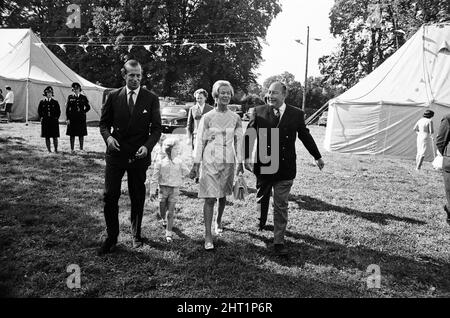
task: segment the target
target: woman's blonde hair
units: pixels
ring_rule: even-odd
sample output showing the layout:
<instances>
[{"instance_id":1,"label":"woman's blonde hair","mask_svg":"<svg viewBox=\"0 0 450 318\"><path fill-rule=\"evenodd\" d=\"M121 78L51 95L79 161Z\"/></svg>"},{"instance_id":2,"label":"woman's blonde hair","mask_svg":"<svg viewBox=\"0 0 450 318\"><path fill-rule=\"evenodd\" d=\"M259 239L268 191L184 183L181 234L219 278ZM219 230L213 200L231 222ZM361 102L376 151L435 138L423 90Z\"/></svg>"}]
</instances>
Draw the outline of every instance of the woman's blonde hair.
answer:
<instances>
[{"instance_id":1,"label":"woman's blonde hair","mask_svg":"<svg viewBox=\"0 0 450 318\"><path fill-rule=\"evenodd\" d=\"M212 96L213 98L217 98L219 95L219 88L225 86L230 88L232 96L234 96L234 90L230 82L228 81L223 80L219 80L215 82L212 89Z\"/></svg>"}]
</instances>

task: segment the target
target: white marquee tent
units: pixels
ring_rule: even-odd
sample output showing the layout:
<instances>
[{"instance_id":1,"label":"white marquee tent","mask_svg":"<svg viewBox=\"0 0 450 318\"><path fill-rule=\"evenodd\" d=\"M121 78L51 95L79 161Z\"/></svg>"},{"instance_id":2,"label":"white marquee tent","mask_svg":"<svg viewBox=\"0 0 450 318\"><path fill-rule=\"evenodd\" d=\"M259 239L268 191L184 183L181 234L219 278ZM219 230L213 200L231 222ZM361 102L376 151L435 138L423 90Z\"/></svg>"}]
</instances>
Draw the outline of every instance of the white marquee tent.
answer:
<instances>
[{"instance_id":1,"label":"white marquee tent","mask_svg":"<svg viewBox=\"0 0 450 318\"><path fill-rule=\"evenodd\" d=\"M77 74L68 67L52 53L30 29L0 29L0 38L2 42L0 49L0 86L6 96L5 86L10 86L14 92L15 100L11 115L13 120L38 120L37 110L39 102L43 97L43 90L50 85L54 88L55 99L59 102L61 109L60 121L65 121L65 104L68 96L71 92L71 83L76 82L81 84L84 93L88 98L92 109L87 114L87 121L98 121L100 117L104 88L88 81Z\"/></svg>"},{"instance_id":2,"label":"white marquee tent","mask_svg":"<svg viewBox=\"0 0 450 318\"><path fill-rule=\"evenodd\" d=\"M450 23L442 23L422 26L414 36L410 39L396 52L375 70L346 92L330 101L324 146L327 151L334 151L344 153L393 156L414 159L416 152L416 135L413 128L417 120L421 118L426 108L435 111L433 122L436 133L442 116L450 112ZM426 155L426 160L432 160L434 154L430 151Z\"/></svg>"}]
</instances>

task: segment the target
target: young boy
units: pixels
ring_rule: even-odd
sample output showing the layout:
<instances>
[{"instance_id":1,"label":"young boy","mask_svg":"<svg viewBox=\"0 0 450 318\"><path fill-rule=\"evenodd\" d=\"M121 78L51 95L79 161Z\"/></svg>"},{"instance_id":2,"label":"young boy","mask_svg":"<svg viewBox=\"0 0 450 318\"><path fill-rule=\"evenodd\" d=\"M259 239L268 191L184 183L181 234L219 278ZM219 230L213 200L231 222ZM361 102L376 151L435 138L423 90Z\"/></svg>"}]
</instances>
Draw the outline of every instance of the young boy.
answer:
<instances>
[{"instance_id":1,"label":"young boy","mask_svg":"<svg viewBox=\"0 0 450 318\"><path fill-rule=\"evenodd\" d=\"M156 199L158 186L159 185L160 217L166 222L166 241L170 243L172 240L172 232L175 206L179 195L179 189L183 181L183 177L188 175L190 171L186 165L181 159L177 157L177 151L176 147L178 143L174 138L166 138L162 144L162 150L165 155L158 157L154 167L151 183L152 194L151 195L151 199Z\"/></svg>"}]
</instances>

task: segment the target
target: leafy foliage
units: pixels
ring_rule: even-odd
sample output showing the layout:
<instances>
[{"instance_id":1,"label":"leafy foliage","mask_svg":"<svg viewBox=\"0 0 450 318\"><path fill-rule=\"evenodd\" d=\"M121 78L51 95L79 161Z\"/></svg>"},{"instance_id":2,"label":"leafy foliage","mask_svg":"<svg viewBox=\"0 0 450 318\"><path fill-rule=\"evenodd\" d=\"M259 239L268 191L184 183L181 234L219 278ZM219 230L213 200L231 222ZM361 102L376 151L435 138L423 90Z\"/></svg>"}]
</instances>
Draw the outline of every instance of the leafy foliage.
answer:
<instances>
[{"instance_id":1,"label":"leafy foliage","mask_svg":"<svg viewBox=\"0 0 450 318\"><path fill-rule=\"evenodd\" d=\"M306 97L305 113L307 116L313 113L322 106L330 99L342 92L339 88L329 84L321 77L308 77L308 91ZM284 72L283 74L272 76L268 78L264 81L260 97L264 97L267 92L269 87L273 82L278 81L285 83L288 87L289 92L285 103L301 108L303 101L303 87L300 82L295 81L294 75L288 72Z\"/></svg>"},{"instance_id":2,"label":"leafy foliage","mask_svg":"<svg viewBox=\"0 0 450 318\"><path fill-rule=\"evenodd\" d=\"M419 27L425 23L448 21L450 17L450 6L447 0L396 0L392 1L384 0L336 0L330 12L330 30L333 35L340 38L341 42L336 52L330 55L322 57L319 61L321 72L330 85L339 85L345 89L354 85L357 81L371 72L391 55L415 33Z\"/></svg>"},{"instance_id":3,"label":"leafy foliage","mask_svg":"<svg viewBox=\"0 0 450 318\"><path fill-rule=\"evenodd\" d=\"M108 87L117 87L123 84L120 74L120 68L125 60L136 57L143 65L145 76L143 83L160 95L181 97L190 96L195 89L202 87L209 90L217 79L227 79L238 89L245 91L250 84L255 82L255 75L253 71L261 61L261 47L258 38L265 38L267 30L272 20L281 10L278 0L260 0L256 1L238 0L181 0L177 1L165 0L119 0L111 1L99 0L79 0L82 13L81 29L69 29L65 25L67 15L66 9L70 1L61 0L53 1L30 1L18 0L7 3L1 14L2 20L0 25L4 27L31 28L40 35L45 43L68 43L91 44L85 49L75 46L67 46L66 52L56 45L49 45L50 49L70 67L84 77L93 82L99 82ZM112 46L104 48L99 44L108 44ZM152 44L148 49L144 48L145 44ZM204 48L197 44L208 44Z\"/></svg>"}]
</instances>

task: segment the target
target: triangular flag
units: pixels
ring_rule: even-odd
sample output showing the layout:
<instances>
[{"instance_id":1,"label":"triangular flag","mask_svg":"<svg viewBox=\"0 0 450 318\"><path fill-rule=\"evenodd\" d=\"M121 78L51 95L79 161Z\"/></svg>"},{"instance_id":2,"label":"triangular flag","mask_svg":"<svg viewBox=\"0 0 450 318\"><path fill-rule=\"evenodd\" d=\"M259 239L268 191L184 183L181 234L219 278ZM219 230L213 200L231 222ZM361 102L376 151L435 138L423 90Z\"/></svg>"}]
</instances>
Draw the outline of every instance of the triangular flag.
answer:
<instances>
[{"instance_id":1,"label":"triangular flag","mask_svg":"<svg viewBox=\"0 0 450 318\"><path fill-rule=\"evenodd\" d=\"M59 46L65 53L66 51L66 49L64 44L57 44L57 46Z\"/></svg>"},{"instance_id":2,"label":"triangular flag","mask_svg":"<svg viewBox=\"0 0 450 318\"><path fill-rule=\"evenodd\" d=\"M105 50L106 50L108 46L111 46L108 44L104 44L102 45Z\"/></svg>"},{"instance_id":3,"label":"triangular flag","mask_svg":"<svg viewBox=\"0 0 450 318\"><path fill-rule=\"evenodd\" d=\"M150 52L150 49L151 45L144 45L144 48L148 51Z\"/></svg>"},{"instance_id":4,"label":"triangular flag","mask_svg":"<svg viewBox=\"0 0 450 318\"><path fill-rule=\"evenodd\" d=\"M302 41L298 39L295 40L295 41L300 44L303 45L304 45Z\"/></svg>"},{"instance_id":5,"label":"triangular flag","mask_svg":"<svg viewBox=\"0 0 450 318\"><path fill-rule=\"evenodd\" d=\"M192 45L195 43L191 43L186 39L184 39L182 45L183 46Z\"/></svg>"},{"instance_id":6,"label":"triangular flag","mask_svg":"<svg viewBox=\"0 0 450 318\"><path fill-rule=\"evenodd\" d=\"M79 44L79 46L83 48L86 53L88 53L87 50L88 45Z\"/></svg>"},{"instance_id":7,"label":"triangular flag","mask_svg":"<svg viewBox=\"0 0 450 318\"><path fill-rule=\"evenodd\" d=\"M202 49L207 50L207 51L212 53L212 51L208 49L207 44L199 44L199 45Z\"/></svg>"},{"instance_id":8,"label":"triangular flag","mask_svg":"<svg viewBox=\"0 0 450 318\"><path fill-rule=\"evenodd\" d=\"M228 43L226 45L229 47L235 47L236 45L236 43L232 41L229 39L228 38Z\"/></svg>"},{"instance_id":9,"label":"triangular flag","mask_svg":"<svg viewBox=\"0 0 450 318\"><path fill-rule=\"evenodd\" d=\"M172 46L172 43L168 42L163 44L161 45L163 46Z\"/></svg>"},{"instance_id":10,"label":"triangular flag","mask_svg":"<svg viewBox=\"0 0 450 318\"><path fill-rule=\"evenodd\" d=\"M133 44L129 44L131 45L128 45L128 52L130 52L133 47Z\"/></svg>"}]
</instances>

